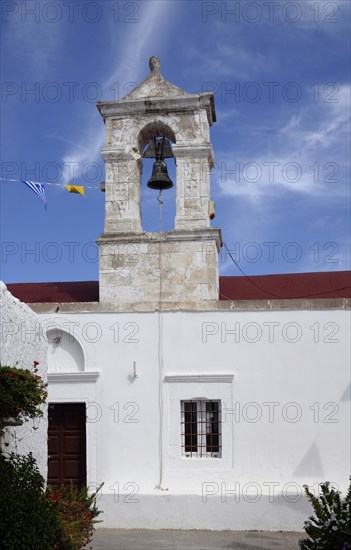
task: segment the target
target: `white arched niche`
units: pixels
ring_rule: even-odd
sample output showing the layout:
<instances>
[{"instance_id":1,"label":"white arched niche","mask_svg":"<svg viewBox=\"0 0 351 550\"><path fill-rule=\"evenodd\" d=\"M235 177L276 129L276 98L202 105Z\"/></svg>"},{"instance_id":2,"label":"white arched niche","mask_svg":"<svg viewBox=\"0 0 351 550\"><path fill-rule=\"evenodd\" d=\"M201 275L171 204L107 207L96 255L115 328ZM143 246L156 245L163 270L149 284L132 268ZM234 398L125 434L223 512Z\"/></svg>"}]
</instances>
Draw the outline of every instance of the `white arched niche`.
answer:
<instances>
[{"instance_id":1,"label":"white arched niche","mask_svg":"<svg viewBox=\"0 0 351 550\"><path fill-rule=\"evenodd\" d=\"M84 372L85 359L82 347L76 338L70 333L58 328L47 330L48 348L48 373L71 373Z\"/></svg>"}]
</instances>

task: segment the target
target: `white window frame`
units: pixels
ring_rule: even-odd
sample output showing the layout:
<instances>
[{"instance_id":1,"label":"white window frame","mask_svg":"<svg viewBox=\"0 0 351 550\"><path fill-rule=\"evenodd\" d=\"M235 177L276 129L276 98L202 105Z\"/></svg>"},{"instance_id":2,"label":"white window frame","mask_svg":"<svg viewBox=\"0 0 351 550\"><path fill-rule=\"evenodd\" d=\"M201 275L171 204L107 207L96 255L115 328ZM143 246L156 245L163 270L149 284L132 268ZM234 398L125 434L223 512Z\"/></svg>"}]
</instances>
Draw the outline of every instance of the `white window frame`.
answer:
<instances>
[{"instance_id":1,"label":"white window frame","mask_svg":"<svg viewBox=\"0 0 351 550\"><path fill-rule=\"evenodd\" d=\"M221 405L221 399L194 399L187 399L181 400L180 407L181 405L181 456L188 458L222 458L222 428ZM186 441L185 424L185 403L196 403L197 407L196 406L197 442L197 451L185 451ZM208 450L207 440L207 436L211 429L211 419L208 418L208 414L206 410L206 403L210 403L212 402L218 403L218 418L217 422L219 427L218 434L218 445L219 451Z\"/></svg>"}]
</instances>

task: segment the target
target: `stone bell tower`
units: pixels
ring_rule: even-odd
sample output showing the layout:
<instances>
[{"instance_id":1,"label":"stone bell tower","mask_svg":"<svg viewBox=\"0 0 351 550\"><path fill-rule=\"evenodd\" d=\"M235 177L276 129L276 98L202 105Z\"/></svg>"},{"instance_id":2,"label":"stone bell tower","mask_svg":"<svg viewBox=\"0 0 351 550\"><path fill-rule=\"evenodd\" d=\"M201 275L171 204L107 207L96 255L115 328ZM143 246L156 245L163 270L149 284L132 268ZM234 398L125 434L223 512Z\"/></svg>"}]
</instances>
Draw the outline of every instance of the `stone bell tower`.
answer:
<instances>
[{"instance_id":1,"label":"stone bell tower","mask_svg":"<svg viewBox=\"0 0 351 550\"><path fill-rule=\"evenodd\" d=\"M98 102L97 106L104 120L106 131L105 145L101 151L106 166L105 197L105 221L104 232L98 239L100 250L99 282L100 286L100 302L117 311L157 308L175 309L191 308L191 304L200 304L210 300L218 300L218 252L221 245L220 229L210 227L209 210L210 188L210 174L214 161L209 129L216 119L213 93L190 94L168 82L161 76L159 58L151 57L150 62L150 74L142 83L119 101ZM161 233L143 232L141 222L141 193L154 191L141 189L142 157L145 146L155 137L164 137L171 142L173 155L176 165L176 206L175 229Z\"/></svg>"}]
</instances>

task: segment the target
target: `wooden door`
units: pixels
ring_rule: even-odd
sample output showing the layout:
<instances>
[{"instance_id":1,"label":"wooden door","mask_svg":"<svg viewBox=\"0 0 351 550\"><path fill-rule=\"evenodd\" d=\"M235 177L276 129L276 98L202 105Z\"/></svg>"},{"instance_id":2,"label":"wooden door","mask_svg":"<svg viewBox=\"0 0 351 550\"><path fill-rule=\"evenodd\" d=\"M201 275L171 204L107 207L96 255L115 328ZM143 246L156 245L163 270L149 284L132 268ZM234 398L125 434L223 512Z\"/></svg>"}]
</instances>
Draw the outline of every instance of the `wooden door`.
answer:
<instances>
[{"instance_id":1,"label":"wooden door","mask_svg":"<svg viewBox=\"0 0 351 550\"><path fill-rule=\"evenodd\" d=\"M86 418L85 403L72 404L49 404L49 411L48 442L48 483L57 489L61 484L70 485L71 481L78 487L86 484Z\"/></svg>"}]
</instances>

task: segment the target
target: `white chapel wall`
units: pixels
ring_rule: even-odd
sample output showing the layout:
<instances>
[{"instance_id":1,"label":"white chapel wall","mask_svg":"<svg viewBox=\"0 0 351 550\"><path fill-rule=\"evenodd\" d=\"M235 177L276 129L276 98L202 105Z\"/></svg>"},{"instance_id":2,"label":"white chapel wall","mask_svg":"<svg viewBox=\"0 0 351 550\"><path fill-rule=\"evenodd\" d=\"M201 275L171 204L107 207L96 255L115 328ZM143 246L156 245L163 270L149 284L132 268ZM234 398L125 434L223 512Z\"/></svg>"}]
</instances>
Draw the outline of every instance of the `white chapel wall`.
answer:
<instances>
[{"instance_id":1,"label":"white chapel wall","mask_svg":"<svg viewBox=\"0 0 351 550\"><path fill-rule=\"evenodd\" d=\"M301 487L306 483L316 488L319 482L329 480L345 490L348 479L348 453L350 432L349 369L349 312L345 310L323 310L265 311L172 312L159 313L65 313L65 319L77 323L76 328L85 337L82 342L87 357L94 356L96 361L85 369L101 371L95 383L54 384L49 387L49 399L59 402L83 400L87 403L88 457L88 477L95 483L105 482L101 504L105 509L104 526L154 528L157 517L157 527L229 529L301 529L309 509ZM180 419L179 400L193 398L221 399L223 409L223 455L221 459L189 459L182 457L179 447ZM160 480L160 420L162 416L162 490L156 488ZM162 360L160 365L159 330L162 326ZM95 332L86 330L92 323L99 327ZM46 323L51 315L45 314Z\"/></svg>"},{"instance_id":2,"label":"white chapel wall","mask_svg":"<svg viewBox=\"0 0 351 550\"><path fill-rule=\"evenodd\" d=\"M32 369L34 361L39 361L38 373L46 382L47 376L47 341L41 328L39 316L31 310L29 306L21 302L8 291L5 284L0 281L1 325L1 364L26 369ZM27 455L30 451L36 460L41 473L46 480L47 474L47 404L43 408L44 416L38 419L25 421L22 426L7 428L3 443L3 449L9 452L13 451L22 455Z\"/></svg>"}]
</instances>

